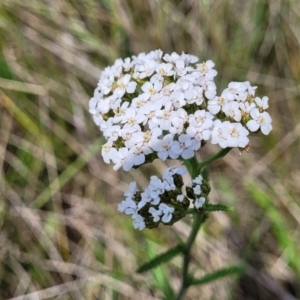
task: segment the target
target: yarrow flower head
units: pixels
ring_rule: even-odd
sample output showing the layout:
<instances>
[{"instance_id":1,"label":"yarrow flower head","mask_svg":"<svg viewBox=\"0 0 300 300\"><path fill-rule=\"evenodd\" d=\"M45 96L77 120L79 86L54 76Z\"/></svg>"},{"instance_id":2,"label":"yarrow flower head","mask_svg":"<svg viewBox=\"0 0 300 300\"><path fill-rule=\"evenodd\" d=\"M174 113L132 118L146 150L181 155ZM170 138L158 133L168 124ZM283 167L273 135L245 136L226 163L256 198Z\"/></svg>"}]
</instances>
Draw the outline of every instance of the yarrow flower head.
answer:
<instances>
[{"instance_id":1,"label":"yarrow flower head","mask_svg":"<svg viewBox=\"0 0 300 300\"><path fill-rule=\"evenodd\" d=\"M170 226L185 216L188 212L188 208L192 205L194 211L198 211L202 209L205 204L206 199L210 191L209 184L200 175L193 179L185 188L185 193L183 190L183 186L184 186L182 177L187 171L183 168L170 167L166 169L162 177L152 176L148 187L142 192L137 190L135 181L130 183L129 190L124 193L125 198L118 206L118 210L133 218L133 227L141 230L145 228L155 228L161 223Z\"/></svg>"},{"instance_id":2,"label":"yarrow flower head","mask_svg":"<svg viewBox=\"0 0 300 300\"><path fill-rule=\"evenodd\" d=\"M114 164L113 170L123 168L126 172L158 158L162 160L173 159L188 160L194 157L196 152L208 142L218 145L222 148L230 148L249 149L249 132L261 132L266 135L272 130L272 119L266 110L269 106L268 97L259 98L255 95L256 87L252 87L249 82L231 82L219 95L214 80L217 73L211 60L200 62L196 56L184 53L165 54L159 49L148 53L143 53L123 59L117 59L113 65L105 68L102 73L94 94L89 103L89 110L106 140L101 152L105 162ZM119 210L132 216L134 220L134 227L139 229L155 227L160 223L172 224L183 216L191 200L195 209L200 211L205 204L206 196L203 192L202 179L196 177L188 188L185 196L181 191L181 175L177 169L168 169L161 179L152 175L148 188L141 193L136 191L136 186L132 185L126 195L126 199L119 205Z\"/></svg>"}]
</instances>

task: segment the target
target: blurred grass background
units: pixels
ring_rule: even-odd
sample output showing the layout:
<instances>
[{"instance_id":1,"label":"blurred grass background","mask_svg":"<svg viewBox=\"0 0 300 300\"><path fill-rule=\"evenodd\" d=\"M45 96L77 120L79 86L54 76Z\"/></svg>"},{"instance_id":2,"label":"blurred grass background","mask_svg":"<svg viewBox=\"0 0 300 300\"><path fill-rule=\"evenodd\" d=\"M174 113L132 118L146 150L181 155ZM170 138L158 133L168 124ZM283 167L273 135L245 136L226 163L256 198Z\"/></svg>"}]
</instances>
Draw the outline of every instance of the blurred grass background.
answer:
<instances>
[{"instance_id":1,"label":"blurred grass background","mask_svg":"<svg viewBox=\"0 0 300 300\"><path fill-rule=\"evenodd\" d=\"M231 81L249 81L258 87L257 96L268 95L274 129L268 137L253 135L251 139L251 152L240 155L235 150L211 167L210 172L212 183L211 202L234 205L235 210L229 213L212 213L198 237L193 252L192 269L196 276L238 263L246 263L245 274L190 289L185 299L300 299L300 199L300 146L299 142L300 128L300 0L262 0L258 1L154 0L133 1L111 0L0 0L0 247L0 299L170 299L171 289L179 288L181 261L178 256L172 262L144 275L138 275L134 271L142 262L176 244L178 238L186 239L190 228L190 219L182 220L173 226L140 232L133 229L130 218L117 212L117 206L130 181L136 180L141 187L146 187L149 174L161 173L165 165L159 161L129 173L112 171L111 166L104 164L99 153L103 140L87 109L102 68L113 63L115 59L159 48L168 53L184 51L198 56L203 61L212 58L219 73L216 80L219 92ZM199 160L215 152L217 148L208 145L199 154Z\"/></svg>"}]
</instances>

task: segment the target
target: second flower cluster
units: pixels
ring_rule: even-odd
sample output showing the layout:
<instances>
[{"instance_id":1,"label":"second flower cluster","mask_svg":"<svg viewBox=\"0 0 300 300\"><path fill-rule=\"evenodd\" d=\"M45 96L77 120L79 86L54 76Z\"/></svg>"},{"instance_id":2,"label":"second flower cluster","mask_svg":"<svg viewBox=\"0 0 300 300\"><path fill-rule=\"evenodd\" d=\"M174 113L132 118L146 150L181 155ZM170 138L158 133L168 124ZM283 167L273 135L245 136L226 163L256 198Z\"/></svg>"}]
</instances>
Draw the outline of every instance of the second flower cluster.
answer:
<instances>
[{"instance_id":1,"label":"second flower cluster","mask_svg":"<svg viewBox=\"0 0 300 300\"><path fill-rule=\"evenodd\" d=\"M119 211L132 216L134 228L141 230L145 228L155 228L161 223L168 225L171 225L185 216L192 201L194 210L200 210L203 206L210 191L210 188L207 182L200 175L193 179L186 187L184 194L182 191L184 185L182 177L187 171L183 168L170 167L166 169L162 177L152 176L148 187L143 192L137 191L136 182L131 182L129 190L124 193L125 199L119 204L118 209Z\"/></svg>"}]
</instances>

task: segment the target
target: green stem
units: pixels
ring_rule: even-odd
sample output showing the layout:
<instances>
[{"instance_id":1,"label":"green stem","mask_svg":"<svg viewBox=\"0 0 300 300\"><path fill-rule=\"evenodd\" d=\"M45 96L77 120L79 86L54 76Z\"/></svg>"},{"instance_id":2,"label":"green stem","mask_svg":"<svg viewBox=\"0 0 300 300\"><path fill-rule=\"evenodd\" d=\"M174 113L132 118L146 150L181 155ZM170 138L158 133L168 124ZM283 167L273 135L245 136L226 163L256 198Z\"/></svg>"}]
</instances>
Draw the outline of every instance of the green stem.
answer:
<instances>
[{"instance_id":1,"label":"green stem","mask_svg":"<svg viewBox=\"0 0 300 300\"><path fill-rule=\"evenodd\" d=\"M176 298L176 300L179 300L183 297L186 290L189 286L188 270L191 257L191 256L190 252L197 235L201 226L205 219L205 213L203 212L204 213L194 215L194 218L191 232L185 245L184 254L182 272L182 281L180 289Z\"/></svg>"},{"instance_id":2,"label":"green stem","mask_svg":"<svg viewBox=\"0 0 300 300\"><path fill-rule=\"evenodd\" d=\"M182 279L181 286L179 290L177 295L176 300L181 300L190 284L189 276L188 272L191 255L191 249L195 241L197 235L202 224L205 220L207 216L207 211L203 211L198 214L194 214L194 218L191 231L186 243L183 253L184 255L183 259L182 274ZM205 167L210 164L216 160L225 156L232 148L226 148L220 150L220 151L206 160L200 163L197 160L195 156L189 160L184 162L192 178L195 178L200 173L201 169ZM192 213L191 209L187 210L187 214Z\"/></svg>"},{"instance_id":3,"label":"green stem","mask_svg":"<svg viewBox=\"0 0 300 300\"><path fill-rule=\"evenodd\" d=\"M232 148L228 148L230 147L222 149L219 152L214 155L210 157L206 160L197 164L199 165L197 166L200 171L203 167L204 167L210 164L216 160L225 156Z\"/></svg>"}]
</instances>

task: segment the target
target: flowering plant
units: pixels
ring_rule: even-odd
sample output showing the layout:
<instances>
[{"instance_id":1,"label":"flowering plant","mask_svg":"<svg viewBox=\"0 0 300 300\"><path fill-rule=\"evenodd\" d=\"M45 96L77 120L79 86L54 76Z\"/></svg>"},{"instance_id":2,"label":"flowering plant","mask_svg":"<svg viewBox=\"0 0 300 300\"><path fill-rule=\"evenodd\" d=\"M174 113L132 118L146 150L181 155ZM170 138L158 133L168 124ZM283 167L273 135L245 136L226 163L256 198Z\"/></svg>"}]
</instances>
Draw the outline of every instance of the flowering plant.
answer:
<instances>
[{"instance_id":1,"label":"flowering plant","mask_svg":"<svg viewBox=\"0 0 300 300\"><path fill-rule=\"evenodd\" d=\"M205 167L217 159L227 154L232 148L237 147L242 151L249 149L249 132L261 132L266 135L272 130L271 117L266 111L268 107L268 97L255 97L256 87L251 86L249 82L231 82L225 90L218 96L214 77L218 74L211 60L199 63L196 56L183 53L164 54L160 49L123 59L117 59L113 65L104 69L94 94L89 103L89 110L107 141L102 148L102 155L105 162L114 164L113 170L122 168L126 171L157 159L179 159L184 163L193 179L184 189L182 175L186 172L184 168L171 167L166 170L161 178L152 176L148 187L142 192L137 190L136 182L131 183L128 191L124 193L125 199L119 205L118 210L132 217L134 227L141 230L145 228L156 228L160 223L171 225L188 214L194 214L194 226L188 243L183 252L189 250L208 211L215 210L226 210L226 206L218 205L214 206L208 203L209 186L207 173ZM203 162L198 162L195 156L196 152L208 142L218 145L222 148L220 152ZM183 282L182 295L186 287Z\"/></svg>"}]
</instances>

